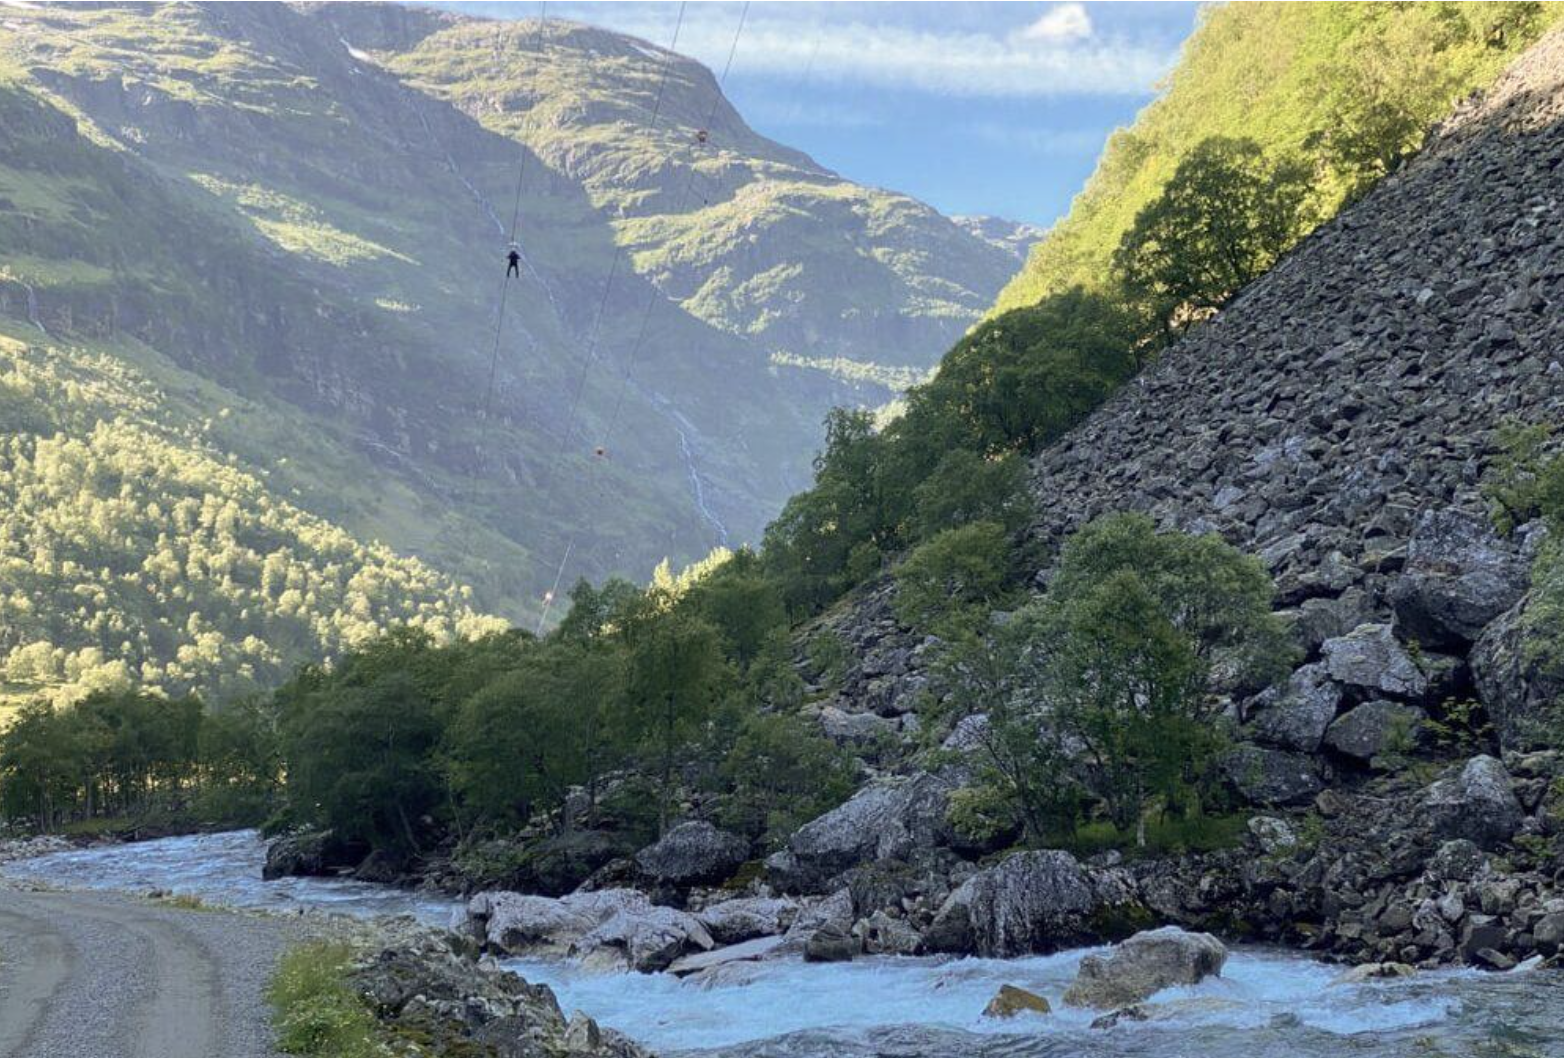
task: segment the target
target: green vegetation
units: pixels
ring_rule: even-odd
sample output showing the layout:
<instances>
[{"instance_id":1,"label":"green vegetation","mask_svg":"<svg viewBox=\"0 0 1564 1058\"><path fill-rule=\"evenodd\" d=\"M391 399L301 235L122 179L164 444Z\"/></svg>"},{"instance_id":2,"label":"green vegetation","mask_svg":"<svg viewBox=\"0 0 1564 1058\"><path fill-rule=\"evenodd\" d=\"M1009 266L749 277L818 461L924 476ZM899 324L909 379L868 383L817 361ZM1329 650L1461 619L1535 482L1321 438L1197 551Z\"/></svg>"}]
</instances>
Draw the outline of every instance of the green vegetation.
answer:
<instances>
[{"instance_id":1,"label":"green vegetation","mask_svg":"<svg viewBox=\"0 0 1564 1058\"><path fill-rule=\"evenodd\" d=\"M1499 531L1508 533L1528 523L1538 520L1546 529L1532 561L1530 584L1522 617L1524 633L1524 662L1537 673L1556 680L1564 677L1564 453L1557 450L1552 424L1511 423L1500 429L1494 439L1496 452L1481 484ZM1554 702L1547 715L1538 719L1531 736L1542 742L1555 742L1564 731L1564 702ZM1443 725L1435 725L1436 736L1444 731Z\"/></svg>"},{"instance_id":2,"label":"green vegetation","mask_svg":"<svg viewBox=\"0 0 1564 1058\"><path fill-rule=\"evenodd\" d=\"M832 806L851 792L852 771L840 750L788 712L799 696L777 669L786 668L786 614L753 555L741 552L643 591L623 582L577 586L565 621L543 640L514 631L442 646L417 630L401 629L351 654L330 670L308 666L274 696L280 751L289 772L282 823L329 825L342 843L406 862L454 838L472 847L530 824L551 832L568 825L560 809L572 787L586 792L585 816L617 817L641 841L674 822L682 794L699 788L722 822L763 843L779 840L794 824Z\"/></svg>"},{"instance_id":3,"label":"green vegetation","mask_svg":"<svg viewBox=\"0 0 1564 1058\"><path fill-rule=\"evenodd\" d=\"M1198 144L1180 163L1160 196L1141 210L1113 256L1114 267L1133 298L1149 303L1158 319L1176 320L1219 309L1233 294L1269 269L1310 227L1311 170L1297 159L1268 160L1255 141L1213 137Z\"/></svg>"},{"instance_id":4,"label":"green vegetation","mask_svg":"<svg viewBox=\"0 0 1564 1058\"><path fill-rule=\"evenodd\" d=\"M272 483L211 444L210 435L227 427L200 421L169 428L169 395L130 367L83 349L73 356L28 345L0 333L0 615L0 706L42 697L63 705L94 691L139 688L176 697L198 691L221 702L274 686L302 662L332 657L401 623L424 627L440 641L504 626L473 611L470 594L422 563L361 542L339 527L278 498Z\"/></svg>"},{"instance_id":5,"label":"green vegetation","mask_svg":"<svg viewBox=\"0 0 1564 1058\"><path fill-rule=\"evenodd\" d=\"M988 720L973 733L988 793L968 796L955 821L975 834L1016 825L1033 841L1074 833L1078 822L1098 812L1121 834L1135 833L1143 846L1150 817L1190 819L1221 803L1213 765L1225 745L1215 673L1234 686L1262 687L1285 670L1293 655L1282 626L1270 611L1272 585L1259 563L1216 538L1156 532L1148 518L1118 514L1096 520L1069 539L1047 596L1009 615L997 628L950 638L937 670L944 711L952 717L983 713Z\"/></svg>"},{"instance_id":6,"label":"green vegetation","mask_svg":"<svg viewBox=\"0 0 1564 1058\"><path fill-rule=\"evenodd\" d=\"M279 1049L286 1054L310 1058L376 1058L384 1053L379 1025L370 1010L350 988L346 979L351 969L353 953L346 945L312 941L285 952L267 989L266 997L273 1009Z\"/></svg>"},{"instance_id":7,"label":"green vegetation","mask_svg":"<svg viewBox=\"0 0 1564 1058\"><path fill-rule=\"evenodd\" d=\"M168 701L140 692L97 692L66 708L38 703L22 707L0 740L0 809L7 817L32 819L43 831L105 819L116 826L139 819L160 817L213 824L254 825L274 809L282 772L267 710L254 702L234 703L218 711L206 711L195 698Z\"/></svg>"},{"instance_id":8,"label":"green vegetation","mask_svg":"<svg viewBox=\"0 0 1564 1058\"><path fill-rule=\"evenodd\" d=\"M1096 290L1112 284L1114 254L1142 211L1155 202L1185 159L1215 137L1252 139L1271 162L1297 158L1314 174L1317 214L1325 219L1420 147L1427 132L1465 95L1488 84L1504 66L1564 13L1558 3L1233 3L1206 9L1163 93L1127 128L1113 134L1088 184L997 300L995 313L1029 305L1077 286Z\"/></svg>"}]
</instances>

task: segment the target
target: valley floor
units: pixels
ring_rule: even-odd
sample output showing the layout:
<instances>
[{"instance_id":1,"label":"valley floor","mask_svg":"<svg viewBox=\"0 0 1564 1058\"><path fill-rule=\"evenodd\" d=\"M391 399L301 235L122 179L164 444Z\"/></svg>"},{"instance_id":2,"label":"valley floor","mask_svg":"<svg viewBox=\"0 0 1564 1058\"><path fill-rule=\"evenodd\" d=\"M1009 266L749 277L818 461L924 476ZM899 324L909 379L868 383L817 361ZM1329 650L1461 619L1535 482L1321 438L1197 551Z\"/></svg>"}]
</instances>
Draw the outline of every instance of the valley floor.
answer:
<instances>
[{"instance_id":1,"label":"valley floor","mask_svg":"<svg viewBox=\"0 0 1564 1058\"><path fill-rule=\"evenodd\" d=\"M10 1058L265 1058L276 1055L263 989L282 951L301 928L283 919L159 906L149 901L99 893L31 892L0 888L0 1055Z\"/></svg>"}]
</instances>

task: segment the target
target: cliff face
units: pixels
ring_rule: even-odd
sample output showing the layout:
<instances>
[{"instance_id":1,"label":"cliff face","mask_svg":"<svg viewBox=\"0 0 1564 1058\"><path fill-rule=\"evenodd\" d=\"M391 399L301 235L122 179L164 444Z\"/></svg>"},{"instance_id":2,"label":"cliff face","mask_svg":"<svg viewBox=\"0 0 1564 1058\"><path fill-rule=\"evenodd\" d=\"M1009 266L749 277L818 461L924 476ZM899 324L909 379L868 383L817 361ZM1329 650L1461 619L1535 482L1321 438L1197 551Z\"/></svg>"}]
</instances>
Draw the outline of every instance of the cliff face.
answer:
<instances>
[{"instance_id":1,"label":"cliff face","mask_svg":"<svg viewBox=\"0 0 1564 1058\"><path fill-rule=\"evenodd\" d=\"M717 541L750 542L787 496L805 483L825 411L836 403L882 404L893 381L923 370L981 313L1016 265L1013 253L904 196L856 185L750 130L704 67L648 43L570 23L492 22L395 5L111 5L6 7L0 32L0 313L62 344L91 338L131 361L150 356L235 416L224 423L230 452L286 477L302 506L422 558L475 587L483 604L519 617L534 607L570 537L579 537L569 576L644 575L659 558L696 559ZM498 286L513 207L526 260L496 345ZM283 454L255 436L282 415L298 422Z\"/></svg>"},{"instance_id":2,"label":"cliff face","mask_svg":"<svg viewBox=\"0 0 1564 1058\"><path fill-rule=\"evenodd\" d=\"M1035 583L1047 591L1050 557L1070 531L1109 511L1144 511L1164 528L1218 533L1268 565L1302 653L1301 667L1275 689L1230 702L1240 741L1224 766L1237 801L1284 818L1255 820L1243 851L1099 872L1094 883L1162 918L1302 940L1352 958L1504 965L1540 950L1534 924L1564 908L1550 877L1559 860L1556 783L1564 764L1543 732L1559 690L1524 647L1522 618L1537 528L1497 536L1479 485L1494 453L1494 431L1508 422L1556 424L1564 404L1564 225L1558 220L1564 163L1564 33L1553 32L1524 55L1484 97L1459 109L1420 156L1318 232L1208 323L1194 330L1082 426L1034 458L1031 483L1041 513L1029 530L1043 559ZM840 688L817 706L827 731L865 746L894 729L914 730L926 646L895 624L884 584L824 620L850 649ZM928 878L964 878L963 851L941 829L945 802L929 788L961 782L948 774L861 793L895 801L888 813L929 836L912 860ZM802 830L774 869L794 884L828 889L846 866L884 858L869 844L828 862L814 852L821 836L845 833L855 816L845 809ZM1392 748L1423 755L1424 768L1386 775L1375 759ZM1295 830L1306 816L1322 836L1304 843ZM951 903L929 925L937 937ZM1447 916L1429 911L1443 893Z\"/></svg>"}]
</instances>

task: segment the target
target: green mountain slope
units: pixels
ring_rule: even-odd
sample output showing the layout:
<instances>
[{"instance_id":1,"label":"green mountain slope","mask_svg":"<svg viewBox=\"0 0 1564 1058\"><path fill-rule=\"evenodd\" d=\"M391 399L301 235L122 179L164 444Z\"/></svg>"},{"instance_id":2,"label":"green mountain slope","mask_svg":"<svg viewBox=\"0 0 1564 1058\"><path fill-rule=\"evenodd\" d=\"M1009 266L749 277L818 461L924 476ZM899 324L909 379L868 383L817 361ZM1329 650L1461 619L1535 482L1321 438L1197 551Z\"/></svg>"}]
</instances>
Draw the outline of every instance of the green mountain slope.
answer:
<instances>
[{"instance_id":1,"label":"green mountain slope","mask_svg":"<svg viewBox=\"0 0 1564 1058\"><path fill-rule=\"evenodd\" d=\"M535 23L495 23L394 5L109 5L0 8L0 317L7 369L45 360L88 391L145 391L135 414L21 402L4 415L48 414L27 445L81 445L110 466L156 441L170 462L233 467L242 522L279 505L342 539L317 555L298 544L299 560L351 581L356 564L431 578L410 594L453 627L482 611L529 621L568 552L564 576L646 575L658 560L691 561L719 542L753 540L784 499L805 482L826 409L838 403L878 405L919 374L983 311L1014 267L1013 233L980 237L907 197L854 185L747 128L704 67L642 42L577 25L549 23L538 54ZM39 641L163 671L179 644L91 635L62 622L0 627L0 655ZM288 638L287 658L354 640L355 617L320 591L311 636ZM527 261L496 329L506 228L524 155L519 231ZM189 624L183 607L150 596L101 604L128 623ZM156 527L118 510L117 566L150 557ZM5 595L47 609L70 577L0 583ZM241 638L277 615L277 601L246 597L224 633ZM12 541L33 541L42 512L21 504L11 513ZM165 507L175 483L132 481L135 503ZM667 74L667 108L654 124L648 95ZM178 689L204 678L182 670L161 682ZM35 448L9 457L24 480ZM693 132L707 124L712 143L696 154Z\"/></svg>"},{"instance_id":2,"label":"green mountain slope","mask_svg":"<svg viewBox=\"0 0 1564 1058\"><path fill-rule=\"evenodd\" d=\"M1298 152L1319 164L1324 213L1334 213L1351 189L1327 162L1329 134L1362 121L1406 119L1419 131L1444 118L1458 99L1488 83L1562 11L1555 3L1242 3L1209 7L1159 98L1110 139L1094 173L1068 213L1032 251L1025 268L1004 288L993 310L997 312L1029 304L1074 285L1099 286L1109 274L1112 253L1140 210L1155 198L1186 154L1208 136L1250 137L1271 153Z\"/></svg>"}]
</instances>

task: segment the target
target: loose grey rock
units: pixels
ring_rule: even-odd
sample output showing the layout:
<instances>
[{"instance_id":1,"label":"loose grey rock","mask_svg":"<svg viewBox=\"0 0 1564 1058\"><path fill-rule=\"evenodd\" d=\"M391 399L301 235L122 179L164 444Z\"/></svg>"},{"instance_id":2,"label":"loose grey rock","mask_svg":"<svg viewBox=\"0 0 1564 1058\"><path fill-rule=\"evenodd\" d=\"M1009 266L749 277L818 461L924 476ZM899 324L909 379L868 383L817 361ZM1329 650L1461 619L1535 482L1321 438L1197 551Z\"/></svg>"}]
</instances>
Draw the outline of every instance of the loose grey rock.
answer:
<instances>
[{"instance_id":1,"label":"loose grey rock","mask_svg":"<svg viewBox=\"0 0 1564 1058\"><path fill-rule=\"evenodd\" d=\"M1326 745L1340 753L1364 762L1370 761L1390 749L1398 748L1405 752L1414 751L1422 740L1426 714L1418 707L1376 698L1357 706L1335 720L1326 731L1324 741Z\"/></svg>"},{"instance_id":2,"label":"loose grey rock","mask_svg":"<svg viewBox=\"0 0 1564 1058\"><path fill-rule=\"evenodd\" d=\"M978 872L966 881L943 903L924 939L925 946L935 951L967 951L986 956L1006 957L1054 950L1081 936L1085 920L1099 905L1099 899L1081 865L1068 853L1058 849L1017 853L996 866Z\"/></svg>"},{"instance_id":3,"label":"loose grey rock","mask_svg":"<svg viewBox=\"0 0 1564 1058\"><path fill-rule=\"evenodd\" d=\"M1318 750L1327 728L1335 717L1343 697L1340 686L1331 680L1323 663L1303 666L1293 673L1286 684L1263 693L1256 701L1257 711L1252 733L1257 740L1282 749L1311 753Z\"/></svg>"},{"instance_id":4,"label":"loose grey rock","mask_svg":"<svg viewBox=\"0 0 1564 1058\"><path fill-rule=\"evenodd\" d=\"M1485 514L1455 509L1425 511L1411 537L1405 569L1390 592L1397 630L1402 637L1435 649L1461 648L1475 640L1484 628L1522 598L1529 574L1517 547L1499 539Z\"/></svg>"},{"instance_id":5,"label":"loose grey rock","mask_svg":"<svg viewBox=\"0 0 1564 1058\"><path fill-rule=\"evenodd\" d=\"M1501 762L1490 756L1472 757L1457 775L1436 781L1428 787L1421 804L1422 813L1436 836L1448 839L1468 839L1480 848L1491 850L1508 840L1520 826L1524 813L1514 793L1510 776Z\"/></svg>"},{"instance_id":6,"label":"loose grey rock","mask_svg":"<svg viewBox=\"0 0 1564 1058\"><path fill-rule=\"evenodd\" d=\"M719 829L705 821L687 821L674 826L659 841L636 854L635 863L640 872L654 883L683 887L724 881L748 859L749 845L743 838Z\"/></svg>"},{"instance_id":7,"label":"loose grey rock","mask_svg":"<svg viewBox=\"0 0 1564 1058\"><path fill-rule=\"evenodd\" d=\"M1110 1010L1142 1002L1164 988L1196 984L1208 977L1219 975L1227 957L1227 949L1210 934L1187 932L1177 927L1170 926L1136 934L1117 946L1107 955L1087 955L1082 959L1076 980L1064 994L1066 1005L1104 1010Z\"/></svg>"},{"instance_id":8,"label":"loose grey rock","mask_svg":"<svg viewBox=\"0 0 1564 1058\"><path fill-rule=\"evenodd\" d=\"M1345 636L1326 641L1321 647L1327 673L1339 682L1393 697L1418 698L1428 689L1428 679L1396 639L1389 624L1364 624Z\"/></svg>"},{"instance_id":9,"label":"loose grey rock","mask_svg":"<svg viewBox=\"0 0 1564 1058\"><path fill-rule=\"evenodd\" d=\"M1273 806L1305 803L1319 793L1323 786L1314 762L1309 756L1249 745L1240 745L1222 757L1220 765L1224 774L1243 798L1251 804Z\"/></svg>"}]
</instances>

